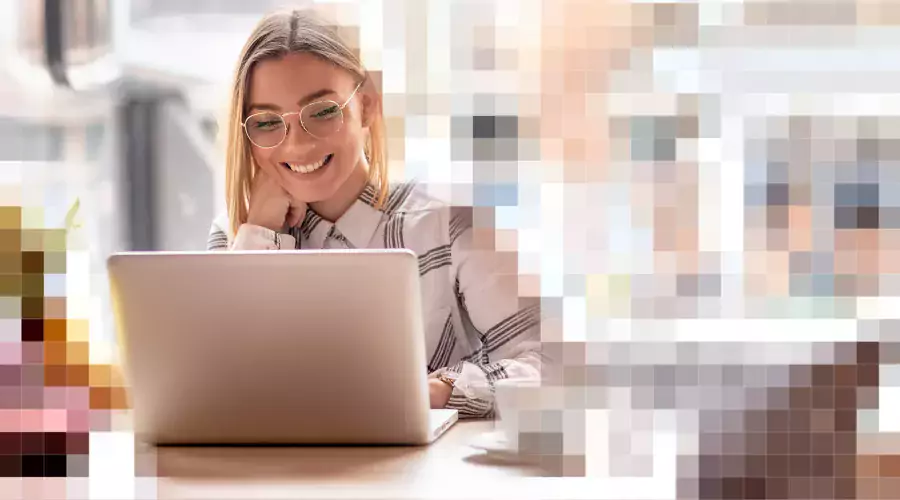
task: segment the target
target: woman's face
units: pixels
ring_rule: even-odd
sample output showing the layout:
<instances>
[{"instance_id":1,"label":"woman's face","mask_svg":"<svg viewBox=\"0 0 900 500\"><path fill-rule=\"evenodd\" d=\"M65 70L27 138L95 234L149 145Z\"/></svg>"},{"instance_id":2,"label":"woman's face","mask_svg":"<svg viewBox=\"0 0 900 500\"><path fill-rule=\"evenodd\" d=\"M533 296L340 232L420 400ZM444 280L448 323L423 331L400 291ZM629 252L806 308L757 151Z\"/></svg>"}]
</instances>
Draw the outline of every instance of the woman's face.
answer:
<instances>
[{"instance_id":1,"label":"woman's face","mask_svg":"<svg viewBox=\"0 0 900 500\"><path fill-rule=\"evenodd\" d=\"M297 200L310 203L328 200L347 181L354 169L362 165L361 160L367 129L364 125L364 97L362 89L353 94L359 82L348 72L312 54L296 53L277 59L264 60L256 64L250 76L249 91L244 119L260 112L272 112L264 116L257 116L246 121L247 132L258 139L254 142L266 145L282 135L281 123L272 114L294 113L283 117L287 135L278 146L266 149L250 143L252 155L258 167L275 178L288 193ZM308 104L324 100L335 102L308 107L303 116L308 129L318 137L312 135L301 125L299 112ZM347 102L342 110L338 107Z\"/></svg>"}]
</instances>

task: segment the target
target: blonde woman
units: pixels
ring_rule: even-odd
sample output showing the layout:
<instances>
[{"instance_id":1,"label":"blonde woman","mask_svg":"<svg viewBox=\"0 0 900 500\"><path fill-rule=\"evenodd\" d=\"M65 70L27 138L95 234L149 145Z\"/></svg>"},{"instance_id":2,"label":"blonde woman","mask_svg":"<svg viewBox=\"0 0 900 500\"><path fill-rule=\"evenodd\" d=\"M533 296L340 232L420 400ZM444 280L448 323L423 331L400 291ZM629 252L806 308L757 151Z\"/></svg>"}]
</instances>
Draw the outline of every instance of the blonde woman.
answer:
<instances>
[{"instance_id":1,"label":"blonde woman","mask_svg":"<svg viewBox=\"0 0 900 500\"><path fill-rule=\"evenodd\" d=\"M496 380L510 378L536 380L540 378L540 317L538 303L526 306L518 299L517 272L474 236L471 210L453 209L434 200L413 182L389 186L387 179L384 123L378 90L357 57L331 25L306 9L269 14L259 22L243 49L234 78L227 129L226 191L228 214L214 221L208 241L208 250L408 248L419 256L425 330L431 407L459 409L461 417L486 417L493 412L493 385Z\"/></svg>"}]
</instances>

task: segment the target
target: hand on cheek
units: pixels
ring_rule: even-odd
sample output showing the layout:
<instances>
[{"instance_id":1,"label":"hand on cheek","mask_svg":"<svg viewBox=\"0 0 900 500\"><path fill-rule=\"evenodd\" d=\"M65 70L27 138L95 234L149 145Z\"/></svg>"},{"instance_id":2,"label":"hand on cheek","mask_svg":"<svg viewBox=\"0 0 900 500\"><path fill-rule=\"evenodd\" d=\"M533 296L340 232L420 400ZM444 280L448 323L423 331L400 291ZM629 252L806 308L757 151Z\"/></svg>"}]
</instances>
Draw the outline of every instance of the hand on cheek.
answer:
<instances>
[{"instance_id":1,"label":"hand on cheek","mask_svg":"<svg viewBox=\"0 0 900 500\"><path fill-rule=\"evenodd\" d=\"M259 169L252 183L249 206L248 223L264 227L274 231L279 231L286 224L290 227L294 227L302 221L306 212L306 203L293 199L279 184L277 180L263 169Z\"/></svg>"}]
</instances>

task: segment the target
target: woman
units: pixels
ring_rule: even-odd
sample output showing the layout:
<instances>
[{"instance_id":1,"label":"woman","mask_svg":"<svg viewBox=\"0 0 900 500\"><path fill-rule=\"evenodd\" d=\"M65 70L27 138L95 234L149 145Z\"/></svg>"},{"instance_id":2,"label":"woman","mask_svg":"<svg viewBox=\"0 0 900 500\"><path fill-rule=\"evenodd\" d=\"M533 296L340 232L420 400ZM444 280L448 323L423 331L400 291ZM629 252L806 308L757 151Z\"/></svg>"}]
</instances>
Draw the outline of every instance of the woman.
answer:
<instances>
[{"instance_id":1,"label":"woman","mask_svg":"<svg viewBox=\"0 0 900 500\"><path fill-rule=\"evenodd\" d=\"M227 130L226 191L228 215L213 222L208 243L209 250L407 248L419 255L431 407L459 409L461 417L485 417L493 412L493 381L506 378L540 379L540 321L538 303L527 306L519 303L516 266L507 266L473 231L471 210L450 208L431 198L413 182L388 186L384 123L378 90L359 60L331 26L307 10L272 13L262 19L244 46L234 79Z\"/></svg>"}]
</instances>

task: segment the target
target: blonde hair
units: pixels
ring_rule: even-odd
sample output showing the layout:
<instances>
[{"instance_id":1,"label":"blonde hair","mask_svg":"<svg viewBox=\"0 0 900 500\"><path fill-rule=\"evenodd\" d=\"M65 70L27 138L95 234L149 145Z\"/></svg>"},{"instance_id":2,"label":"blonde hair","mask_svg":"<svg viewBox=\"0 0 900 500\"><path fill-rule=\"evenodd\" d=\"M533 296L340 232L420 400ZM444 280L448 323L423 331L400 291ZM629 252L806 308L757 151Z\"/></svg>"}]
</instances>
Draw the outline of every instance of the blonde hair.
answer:
<instances>
[{"instance_id":1,"label":"blonde hair","mask_svg":"<svg viewBox=\"0 0 900 500\"><path fill-rule=\"evenodd\" d=\"M242 126L250 74L255 64L263 60L280 58L292 53L304 52L314 54L349 72L361 82L369 77L358 56L339 35L335 26L308 9L298 10L278 11L265 15L256 26L244 46L235 72L227 118L225 153L226 175L226 197L231 234L236 234L240 226L248 220L250 186L256 167L252 159L249 143ZM376 207L381 207L388 191L387 151L383 117L380 106L376 106L377 113L373 116L365 146L365 155L370 165L368 173L369 181L376 186Z\"/></svg>"}]
</instances>

